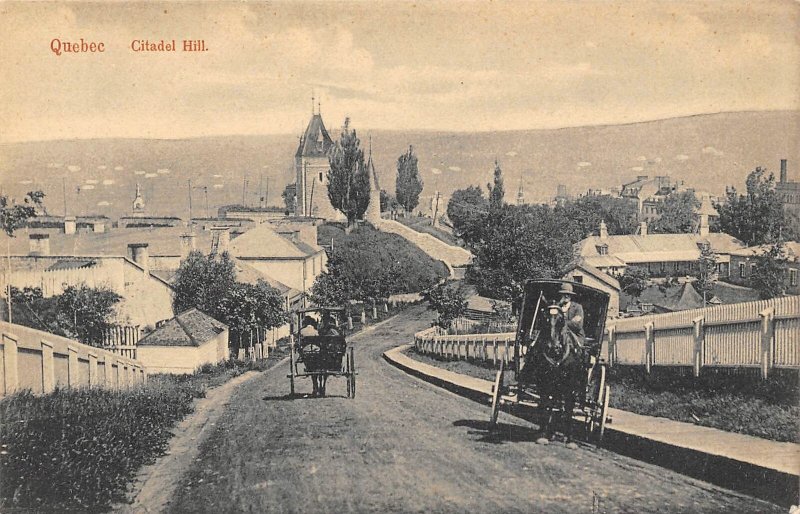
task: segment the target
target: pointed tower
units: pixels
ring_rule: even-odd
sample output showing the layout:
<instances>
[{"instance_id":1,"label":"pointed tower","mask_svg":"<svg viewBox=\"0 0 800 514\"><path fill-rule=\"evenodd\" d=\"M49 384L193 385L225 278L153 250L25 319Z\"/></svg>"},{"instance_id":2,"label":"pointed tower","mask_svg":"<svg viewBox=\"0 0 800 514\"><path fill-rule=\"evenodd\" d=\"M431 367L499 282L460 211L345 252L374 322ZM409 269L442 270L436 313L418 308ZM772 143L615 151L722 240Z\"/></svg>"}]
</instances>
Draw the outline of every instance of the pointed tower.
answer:
<instances>
[{"instance_id":1,"label":"pointed tower","mask_svg":"<svg viewBox=\"0 0 800 514\"><path fill-rule=\"evenodd\" d=\"M328 155L334 144L324 124L319 112L313 112L313 97L312 99L312 116L304 133L301 137L295 156L296 188L296 206L295 215L300 216L319 217L327 219L339 219L343 216L333 208L328 197L327 186L327 176L329 169Z\"/></svg>"},{"instance_id":2,"label":"pointed tower","mask_svg":"<svg viewBox=\"0 0 800 514\"><path fill-rule=\"evenodd\" d=\"M365 214L365 220L369 222L374 226L376 226L381 222L380 199L380 188L372 157L371 140L370 136L369 147L369 153L367 165L367 172L369 173L370 185L370 201Z\"/></svg>"},{"instance_id":3,"label":"pointed tower","mask_svg":"<svg viewBox=\"0 0 800 514\"><path fill-rule=\"evenodd\" d=\"M141 194L140 184L137 181L136 186L136 190L135 197L132 203L132 216L144 216L145 212L145 203Z\"/></svg>"},{"instance_id":4,"label":"pointed tower","mask_svg":"<svg viewBox=\"0 0 800 514\"><path fill-rule=\"evenodd\" d=\"M524 205L525 201L524 196L523 184L523 180L521 176L518 190L517 194L516 203L519 206Z\"/></svg>"}]
</instances>

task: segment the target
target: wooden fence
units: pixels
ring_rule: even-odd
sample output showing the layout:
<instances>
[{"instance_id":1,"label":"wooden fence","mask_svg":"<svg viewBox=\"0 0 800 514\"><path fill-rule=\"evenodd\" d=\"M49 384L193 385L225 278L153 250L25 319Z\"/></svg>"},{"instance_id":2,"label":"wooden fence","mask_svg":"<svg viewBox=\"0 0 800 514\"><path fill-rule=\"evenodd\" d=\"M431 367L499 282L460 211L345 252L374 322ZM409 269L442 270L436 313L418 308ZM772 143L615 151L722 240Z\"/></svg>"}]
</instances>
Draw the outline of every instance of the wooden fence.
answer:
<instances>
[{"instance_id":1,"label":"wooden fence","mask_svg":"<svg viewBox=\"0 0 800 514\"><path fill-rule=\"evenodd\" d=\"M462 359L466 360L470 359L488 361L497 364L501 361L509 364L513 358L515 332L510 332L491 334L447 335L438 327L432 327L415 334L414 344L419 353L432 354L453 360Z\"/></svg>"},{"instance_id":2,"label":"wooden fence","mask_svg":"<svg viewBox=\"0 0 800 514\"><path fill-rule=\"evenodd\" d=\"M608 360L611 365L633 365L644 366L648 372L653 366L668 366L691 367L696 377L702 367L729 368L759 368L764 379L772 368L800 368L800 296L789 296L768 300L726 305L612 321L608 327L604 343L607 347Z\"/></svg>"},{"instance_id":3,"label":"wooden fence","mask_svg":"<svg viewBox=\"0 0 800 514\"><path fill-rule=\"evenodd\" d=\"M146 368L138 361L45 332L5 322L0 322L0 397L19 390L29 389L36 394L48 393L59 387L90 387L123 388L146 382L147 376Z\"/></svg>"},{"instance_id":4,"label":"wooden fence","mask_svg":"<svg viewBox=\"0 0 800 514\"><path fill-rule=\"evenodd\" d=\"M718 306L685 311L609 321L600 355L611 365L627 365L644 366L648 372L655 366L692 368L695 376L699 376L701 368L759 368L764 379L771 369L800 369L800 295L768 300ZM415 345L418 351L451 359L473 359L496 362L502 359L507 363L513 356L514 331L492 334L448 335L436 326L415 334Z\"/></svg>"}]
</instances>

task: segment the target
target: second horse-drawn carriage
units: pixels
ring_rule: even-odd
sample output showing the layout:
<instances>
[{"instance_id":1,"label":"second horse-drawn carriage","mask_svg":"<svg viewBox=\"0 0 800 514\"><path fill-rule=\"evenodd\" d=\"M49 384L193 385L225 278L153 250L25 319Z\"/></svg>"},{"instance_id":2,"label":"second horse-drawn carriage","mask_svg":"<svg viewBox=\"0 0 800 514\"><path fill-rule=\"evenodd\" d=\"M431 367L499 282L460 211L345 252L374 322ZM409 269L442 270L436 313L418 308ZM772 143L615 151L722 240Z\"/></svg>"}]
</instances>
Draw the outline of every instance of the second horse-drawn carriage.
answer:
<instances>
[{"instance_id":1,"label":"second horse-drawn carriage","mask_svg":"<svg viewBox=\"0 0 800 514\"><path fill-rule=\"evenodd\" d=\"M530 280L526 282L514 344L514 351L507 368L502 361L494 383L491 407L490 426L495 428L500 409L505 406L527 406L536 410L541 427L550 435L561 430L569 441L572 434L573 418L576 414L583 420L588 439L599 441L603 436L608 416L610 387L606 382L606 364L600 357L609 297L607 293L579 283L557 280Z\"/></svg>"},{"instance_id":2,"label":"second horse-drawn carriage","mask_svg":"<svg viewBox=\"0 0 800 514\"><path fill-rule=\"evenodd\" d=\"M287 376L290 380L290 393L294 397L297 378L311 378L312 386L312 396L319 397L326 396L327 379L332 376L340 376L345 378L347 383L347 396L354 399L356 390L356 376L353 347L347 343L342 322L345 309L333 307L317 307L297 311L297 321L290 346L290 372Z\"/></svg>"}]
</instances>

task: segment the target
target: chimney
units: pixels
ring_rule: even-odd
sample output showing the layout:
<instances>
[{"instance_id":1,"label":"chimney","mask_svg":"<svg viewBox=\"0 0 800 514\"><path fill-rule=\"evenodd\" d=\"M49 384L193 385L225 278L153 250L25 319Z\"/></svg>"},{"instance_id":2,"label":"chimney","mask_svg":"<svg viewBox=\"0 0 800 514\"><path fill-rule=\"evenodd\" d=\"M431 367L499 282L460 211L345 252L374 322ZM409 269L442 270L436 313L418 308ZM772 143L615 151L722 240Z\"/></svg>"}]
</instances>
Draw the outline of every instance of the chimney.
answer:
<instances>
[{"instance_id":1,"label":"chimney","mask_svg":"<svg viewBox=\"0 0 800 514\"><path fill-rule=\"evenodd\" d=\"M641 221L643 222L640 222L640 229L639 231L641 236L647 236L647 224L645 221Z\"/></svg>"},{"instance_id":2,"label":"chimney","mask_svg":"<svg viewBox=\"0 0 800 514\"><path fill-rule=\"evenodd\" d=\"M185 260L188 256L190 252L194 251L196 248L196 235L192 233L188 233L180 235L181 243L181 251L180 256L181 260Z\"/></svg>"},{"instance_id":3,"label":"chimney","mask_svg":"<svg viewBox=\"0 0 800 514\"><path fill-rule=\"evenodd\" d=\"M605 220L601 220L599 228L599 235L601 240L604 240L608 238L608 233L607 226L604 221Z\"/></svg>"},{"instance_id":4,"label":"chimney","mask_svg":"<svg viewBox=\"0 0 800 514\"><path fill-rule=\"evenodd\" d=\"M77 224L75 216L66 216L64 219L64 233L68 235L75 234L77 229Z\"/></svg>"},{"instance_id":5,"label":"chimney","mask_svg":"<svg viewBox=\"0 0 800 514\"><path fill-rule=\"evenodd\" d=\"M707 237L709 234L709 215L704 213L699 216L700 218L699 235L702 237Z\"/></svg>"},{"instance_id":6,"label":"chimney","mask_svg":"<svg viewBox=\"0 0 800 514\"><path fill-rule=\"evenodd\" d=\"M787 172L787 159L781 159L780 162L780 183L785 183L788 181Z\"/></svg>"},{"instance_id":7,"label":"chimney","mask_svg":"<svg viewBox=\"0 0 800 514\"><path fill-rule=\"evenodd\" d=\"M50 243L49 234L34 233L29 235L29 255L34 256L50 256Z\"/></svg>"},{"instance_id":8,"label":"chimney","mask_svg":"<svg viewBox=\"0 0 800 514\"><path fill-rule=\"evenodd\" d=\"M149 273L149 243L130 243L128 246L128 253L130 260L131 260L143 268L145 272Z\"/></svg>"}]
</instances>

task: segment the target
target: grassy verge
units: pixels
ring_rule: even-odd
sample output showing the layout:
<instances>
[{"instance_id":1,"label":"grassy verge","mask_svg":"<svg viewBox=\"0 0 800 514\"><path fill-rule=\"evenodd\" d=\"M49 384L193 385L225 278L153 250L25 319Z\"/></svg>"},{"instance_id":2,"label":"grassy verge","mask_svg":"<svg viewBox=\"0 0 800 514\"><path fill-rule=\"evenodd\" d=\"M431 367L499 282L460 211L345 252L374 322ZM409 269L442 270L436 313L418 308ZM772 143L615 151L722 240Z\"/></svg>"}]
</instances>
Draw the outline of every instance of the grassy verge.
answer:
<instances>
[{"instance_id":1,"label":"grassy verge","mask_svg":"<svg viewBox=\"0 0 800 514\"><path fill-rule=\"evenodd\" d=\"M610 370L609 381L612 387L611 407L646 415L666 418L777 441L800 442L798 423L800 419L800 394L798 373L794 371L775 373L768 381L761 380L757 373L745 372L707 372L697 379L685 370L654 369L648 376L643 369L618 366ZM410 358L451 371L487 380L494 380L495 372L491 363L444 360L420 354L412 348L405 352Z\"/></svg>"},{"instance_id":2,"label":"grassy verge","mask_svg":"<svg viewBox=\"0 0 800 514\"><path fill-rule=\"evenodd\" d=\"M263 370L275 364L286 352L277 351L267 360L255 363L230 361L211 366L205 366L193 375L180 376L158 375L151 377L145 385L122 391L95 389L60 389L50 394L37 396L25 391L0 400L0 510L98 512L107 510L112 503L124 501L128 485L142 465L154 462L166 449L174 425L192 411L193 400L205 396L205 391L249 370Z\"/></svg>"},{"instance_id":3,"label":"grassy verge","mask_svg":"<svg viewBox=\"0 0 800 514\"><path fill-rule=\"evenodd\" d=\"M431 218L414 216L406 218L399 217L395 220L419 232L425 233L429 234L446 243L453 246L462 246L462 243L451 233L440 228L431 226Z\"/></svg>"}]
</instances>

